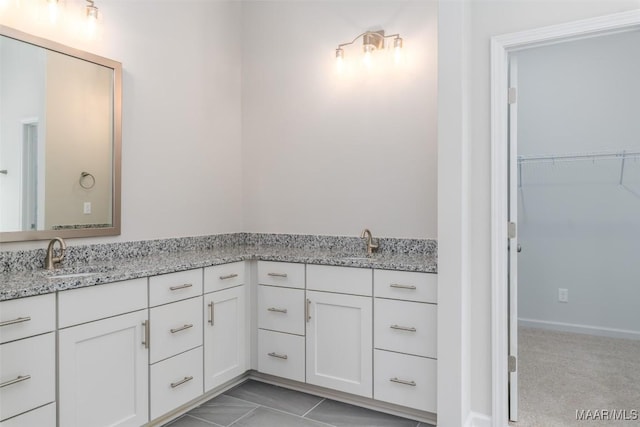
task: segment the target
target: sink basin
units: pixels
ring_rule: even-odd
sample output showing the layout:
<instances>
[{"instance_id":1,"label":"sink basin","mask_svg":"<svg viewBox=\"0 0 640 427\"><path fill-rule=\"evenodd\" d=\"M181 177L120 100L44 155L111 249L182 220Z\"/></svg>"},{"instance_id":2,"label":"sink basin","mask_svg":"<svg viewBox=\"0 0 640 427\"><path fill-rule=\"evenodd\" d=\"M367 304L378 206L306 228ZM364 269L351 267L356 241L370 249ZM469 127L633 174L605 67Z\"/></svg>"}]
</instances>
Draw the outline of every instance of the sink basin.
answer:
<instances>
[{"instance_id":1,"label":"sink basin","mask_svg":"<svg viewBox=\"0 0 640 427\"><path fill-rule=\"evenodd\" d=\"M48 277L51 279L74 278L77 278L89 276L96 274L95 272L82 272L78 273L74 273L58 274L54 273Z\"/></svg>"},{"instance_id":2,"label":"sink basin","mask_svg":"<svg viewBox=\"0 0 640 427\"><path fill-rule=\"evenodd\" d=\"M342 259L352 261L370 261L374 258L371 257L361 256L350 256L346 257L342 257Z\"/></svg>"},{"instance_id":3,"label":"sink basin","mask_svg":"<svg viewBox=\"0 0 640 427\"><path fill-rule=\"evenodd\" d=\"M88 266L67 267L51 270L45 270L44 272L46 276L50 279L79 278L85 277L101 273L108 272L114 269L116 267L107 265L105 266L96 266L86 265Z\"/></svg>"}]
</instances>

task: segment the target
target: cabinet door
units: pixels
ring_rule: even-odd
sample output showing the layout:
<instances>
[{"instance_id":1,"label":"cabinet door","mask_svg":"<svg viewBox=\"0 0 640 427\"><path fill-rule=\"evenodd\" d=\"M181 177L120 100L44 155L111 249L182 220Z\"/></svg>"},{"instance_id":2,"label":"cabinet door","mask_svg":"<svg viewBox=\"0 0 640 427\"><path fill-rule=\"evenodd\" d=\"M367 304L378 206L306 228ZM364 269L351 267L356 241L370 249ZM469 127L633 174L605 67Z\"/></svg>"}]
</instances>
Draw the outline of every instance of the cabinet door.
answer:
<instances>
[{"instance_id":1,"label":"cabinet door","mask_svg":"<svg viewBox=\"0 0 640 427\"><path fill-rule=\"evenodd\" d=\"M64 329L59 332L59 403L60 425L65 427L106 426L139 426L148 422L148 352L143 342L146 338L143 324L147 319L147 309L136 312Z\"/></svg>"},{"instance_id":2,"label":"cabinet door","mask_svg":"<svg viewBox=\"0 0 640 427\"><path fill-rule=\"evenodd\" d=\"M306 344L307 349L306 382L317 385L372 398L372 299L368 297L308 291L307 296L308 310Z\"/></svg>"},{"instance_id":3,"label":"cabinet door","mask_svg":"<svg viewBox=\"0 0 640 427\"><path fill-rule=\"evenodd\" d=\"M247 332L245 316L245 285L232 288L204 295L204 356L205 392L210 390L246 372L246 348Z\"/></svg>"}]
</instances>

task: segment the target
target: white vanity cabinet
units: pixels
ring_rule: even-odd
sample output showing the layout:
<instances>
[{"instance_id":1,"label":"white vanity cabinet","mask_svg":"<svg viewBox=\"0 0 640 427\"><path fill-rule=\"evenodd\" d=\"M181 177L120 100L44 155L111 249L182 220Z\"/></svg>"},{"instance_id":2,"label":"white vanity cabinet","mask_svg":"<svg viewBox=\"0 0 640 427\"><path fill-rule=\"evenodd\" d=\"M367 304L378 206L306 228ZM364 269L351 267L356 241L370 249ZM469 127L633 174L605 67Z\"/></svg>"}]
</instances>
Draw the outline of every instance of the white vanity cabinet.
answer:
<instances>
[{"instance_id":1,"label":"white vanity cabinet","mask_svg":"<svg viewBox=\"0 0 640 427\"><path fill-rule=\"evenodd\" d=\"M146 278L60 292L58 297L59 303L59 396L59 408L60 426L69 427L101 426L139 426L148 422L148 387L147 282Z\"/></svg>"},{"instance_id":2,"label":"white vanity cabinet","mask_svg":"<svg viewBox=\"0 0 640 427\"><path fill-rule=\"evenodd\" d=\"M203 315L204 323L204 392L209 391L242 374L248 369L248 336L246 302L246 288L244 281L246 267L244 262L238 262L218 266L206 267L204 273L204 283L205 295L199 311Z\"/></svg>"},{"instance_id":3,"label":"white vanity cabinet","mask_svg":"<svg viewBox=\"0 0 640 427\"><path fill-rule=\"evenodd\" d=\"M374 398L379 400L430 412L436 412L437 344L437 278L436 274L380 270L374 270L375 313L374 328L374 342L375 346L374 359Z\"/></svg>"},{"instance_id":4,"label":"white vanity cabinet","mask_svg":"<svg viewBox=\"0 0 640 427\"><path fill-rule=\"evenodd\" d=\"M307 303L306 336L306 382L312 384L371 398L373 394L373 385L372 298L372 269L307 265Z\"/></svg>"},{"instance_id":5,"label":"white vanity cabinet","mask_svg":"<svg viewBox=\"0 0 640 427\"><path fill-rule=\"evenodd\" d=\"M305 315L306 311L305 298L305 264L258 261L258 267L257 312L258 336L258 371L265 373L302 382L305 382Z\"/></svg>"},{"instance_id":6,"label":"white vanity cabinet","mask_svg":"<svg viewBox=\"0 0 640 427\"><path fill-rule=\"evenodd\" d=\"M55 426L55 332L55 295L44 295L8 301L0 303L0 376L0 426L28 426L32 420L38 420L42 426ZM36 408L46 405L48 410L38 412Z\"/></svg>"},{"instance_id":7,"label":"white vanity cabinet","mask_svg":"<svg viewBox=\"0 0 640 427\"><path fill-rule=\"evenodd\" d=\"M150 395L150 416L153 420L203 394L203 364L202 333L203 329L201 308L202 304L203 274L201 268L149 277L149 307L150 351L149 355Z\"/></svg>"}]
</instances>

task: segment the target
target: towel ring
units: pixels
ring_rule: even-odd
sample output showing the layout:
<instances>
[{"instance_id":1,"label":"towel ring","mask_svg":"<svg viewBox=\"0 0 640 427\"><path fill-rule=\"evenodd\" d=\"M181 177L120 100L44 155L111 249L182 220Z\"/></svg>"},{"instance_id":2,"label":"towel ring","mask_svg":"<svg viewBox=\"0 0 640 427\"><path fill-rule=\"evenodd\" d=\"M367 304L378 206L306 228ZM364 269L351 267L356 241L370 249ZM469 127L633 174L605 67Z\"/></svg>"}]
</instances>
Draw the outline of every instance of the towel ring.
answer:
<instances>
[{"instance_id":1,"label":"towel ring","mask_svg":"<svg viewBox=\"0 0 640 427\"><path fill-rule=\"evenodd\" d=\"M79 183L82 188L86 189L90 189L94 187L96 182L94 176L90 173L82 171L80 176ZM87 180L89 180L89 183L86 183Z\"/></svg>"}]
</instances>

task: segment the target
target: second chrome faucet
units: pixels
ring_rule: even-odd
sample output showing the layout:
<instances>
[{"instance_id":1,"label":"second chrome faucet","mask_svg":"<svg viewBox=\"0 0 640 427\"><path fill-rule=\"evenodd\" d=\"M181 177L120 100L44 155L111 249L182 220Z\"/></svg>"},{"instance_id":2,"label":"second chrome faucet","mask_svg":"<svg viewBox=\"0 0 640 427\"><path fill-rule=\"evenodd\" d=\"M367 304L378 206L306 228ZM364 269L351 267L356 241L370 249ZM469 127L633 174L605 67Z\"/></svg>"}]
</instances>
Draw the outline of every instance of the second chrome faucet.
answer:
<instances>
[{"instance_id":1,"label":"second chrome faucet","mask_svg":"<svg viewBox=\"0 0 640 427\"><path fill-rule=\"evenodd\" d=\"M66 244L62 238L56 237L51 240L48 245L45 260L45 268L48 270L52 270L55 268L55 264L60 263L64 259L66 248ZM60 247L60 252L59 256L54 256L54 247L56 242L58 242Z\"/></svg>"},{"instance_id":2,"label":"second chrome faucet","mask_svg":"<svg viewBox=\"0 0 640 427\"><path fill-rule=\"evenodd\" d=\"M365 238L366 240L367 249L367 253L370 257L379 247L379 243L378 240L374 239L370 230L368 229L364 229L361 234L361 238Z\"/></svg>"}]
</instances>

